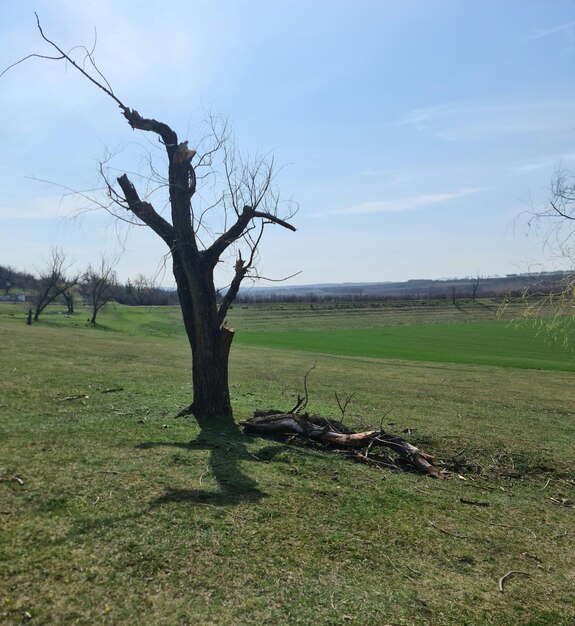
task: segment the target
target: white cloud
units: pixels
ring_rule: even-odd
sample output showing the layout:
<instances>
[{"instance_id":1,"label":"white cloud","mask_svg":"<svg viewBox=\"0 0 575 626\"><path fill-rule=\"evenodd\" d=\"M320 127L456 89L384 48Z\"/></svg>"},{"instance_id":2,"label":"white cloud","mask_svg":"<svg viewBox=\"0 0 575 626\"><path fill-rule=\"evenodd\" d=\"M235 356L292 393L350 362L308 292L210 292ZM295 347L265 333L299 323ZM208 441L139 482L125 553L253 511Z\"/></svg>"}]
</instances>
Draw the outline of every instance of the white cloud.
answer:
<instances>
[{"instance_id":1,"label":"white cloud","mask_svg":"<svg viewBox=\"0 0 575 626\"><path fill-rule=\"evenodd\" d=\"M515 165L509 168L509 173L514 174L521 174L556 167L560 167L563 162L575 160L575 153L567 153L563 154L550 155L536 159L530 162Z\"/></svg>"},{"instance_id":2,"label":"white cloud","mask_svg":"<svg viewBox=\"0 0 575 626\"><path fill-rule=\"evenodd\" d=\"M69 195L45 196L35 197L25 201L21 200L17 202L5 205L0 205L0 219L14 221L43 220L50 220L68 218L76 214L81 207L81 200L75 194L67 194Z\"/></svg>"},{"instance_id":3,"label":"white cloud","mask_svg":"<svg viewBox=\"0 0 575 626\"><path fill-rule=\"evenodd\" d=\"M534 34L527 38L527 40L535 40L547 37L561 32L568 31L573 31L575 34L575 21L569 21L554 27L546 29L541 29L537 30Z\"/></svg>"},{"instance_id":4,"label":"white cloud","mask_svg":"<svg viewBox=\"0 0 575 626\"><path fill-rule=\"evenodd\" d=\"M474 188L466 188L454 192L430 194L423 194L400 199L369 202L363 203L349 207L313 214L315 216L340 214L345 215L359 215L390 212L398 212L407 211L433 204L450 200L480 191L480 189Z\"/></svg>"},{"instance_id":5,"label":"white cloud","mask_svg":"<svg viewBox=\"0 0 575 626\"><path fill-rule=\"evenodd\" d=\"M540 102L491 103L487 102L458 102L420 108L414 110L396 122L393 126L412 126L416 131L449 141L485 139L504 135L564 131L574 128L575 105L572 101L562 100L549 100Z\"/></svg>"}]
</instances>

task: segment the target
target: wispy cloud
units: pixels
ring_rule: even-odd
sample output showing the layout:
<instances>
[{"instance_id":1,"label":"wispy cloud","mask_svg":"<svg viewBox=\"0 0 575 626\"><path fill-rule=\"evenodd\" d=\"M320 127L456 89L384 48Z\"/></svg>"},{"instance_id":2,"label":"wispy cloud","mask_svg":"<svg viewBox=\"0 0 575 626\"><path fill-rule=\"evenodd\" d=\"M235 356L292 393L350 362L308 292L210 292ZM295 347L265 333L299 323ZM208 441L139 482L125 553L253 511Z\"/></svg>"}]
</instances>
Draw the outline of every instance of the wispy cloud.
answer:
<instances>
[{"instance_id":1,"label":"wispy cloud","mask_svg":"<svg viewBox=\"0 0 575 626\"><path fill-rule=\"evenodd\" d=\"M450 141L483 139L506 135L527 133L561 131L572 128L575 115L575 103L564 100L550 100L541 102L519 102L500 103L478 102L457 102L415 109L393 124L396 126L410 126L420 133L425 133L438 138Z\"/></svg>"},{"instance_id":2,"label":"wispy cloud","mask_svg":"<svg viewBox=\"0 0 575 626\"><path fill-rule=\"evenodd\" d=\"M393 200L387 200L367 202L352 206L313 214L313 216L336 215L360 215L391 212L399 212L408 211L450 200L481 191L479 188L466 188L452 192L429 194L424 194Z\"/></svg>"},{"instance_id":3,"label":"wispy cloud","mask_svg":"<svg viewBox=\"0 0 575 626\"><path fill-rule=\"evenodd\" d=\"M562 162L569 161L575 161L575 153L566 153L562 154L550 155L539 158L529 162L517 164L509 168L509 173L514 174L521 174L560 166Z\"/></svg>"},{"instance_id":4,"label":"wispy cloud","mask_svg":"<svg viewBox=\"0 0 575 626\"><path fill-rule=\"evenodd\" d=\"M376 169L368 167L361 171L360 175L364 177L374 177L378 178L379 183L390 186L402 185L413 181L414 177L413 175L406 172L390 170L391 169Z\"/></svg>"},{"instance_id":5,"label":"wispy cloud","mask_svg":"<svg viewBox=\"0 0 575 626\"><path fill-rule=\"evenodd\" d=\"M573 31L573 34L575 34L575 21L569 21L551 28L545 29L539 29L533 34L526 39L529 40L535 40L547 37L565 31Z\"/></svg>"},{"instance_id":6,"label":"wispy cloud","mask_svg":"<svg viewBox=\"0 0 575 626\"><path fill-rule=\"evenodd\" d=\"M68 218L77 214L79 209L82 205L81 199L72 194L61 196L47 196L37 197L26 201L20 200L11 204L4 205L0 205L0 219L14 221L41 220L51 220Z\"/></svg>"}]
</instances>

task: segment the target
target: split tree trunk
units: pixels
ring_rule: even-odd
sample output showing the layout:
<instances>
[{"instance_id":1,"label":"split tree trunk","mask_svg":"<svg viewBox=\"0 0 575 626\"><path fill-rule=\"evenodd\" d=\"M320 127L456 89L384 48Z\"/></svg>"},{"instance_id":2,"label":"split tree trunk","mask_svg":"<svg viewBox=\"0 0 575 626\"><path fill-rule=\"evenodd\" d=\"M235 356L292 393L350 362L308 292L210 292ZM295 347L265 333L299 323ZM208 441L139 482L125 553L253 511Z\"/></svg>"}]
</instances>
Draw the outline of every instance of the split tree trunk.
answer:
<instances>
[{"instance_id":1,"label":"split tree trunk","mask_svg":"<svg viewBox=\"0 0 575 626\"><path fill-rule=\"evenodd\" d=\"M228 382L228 363L234 330L226 324L219 321L213 277L211 266L181 250L173 252L173 270L176 281L184 323L192 354L193 403L181 413L193 414L199 422L215 417L232 417L232 411Z\"/></svg>"}]
</instances>

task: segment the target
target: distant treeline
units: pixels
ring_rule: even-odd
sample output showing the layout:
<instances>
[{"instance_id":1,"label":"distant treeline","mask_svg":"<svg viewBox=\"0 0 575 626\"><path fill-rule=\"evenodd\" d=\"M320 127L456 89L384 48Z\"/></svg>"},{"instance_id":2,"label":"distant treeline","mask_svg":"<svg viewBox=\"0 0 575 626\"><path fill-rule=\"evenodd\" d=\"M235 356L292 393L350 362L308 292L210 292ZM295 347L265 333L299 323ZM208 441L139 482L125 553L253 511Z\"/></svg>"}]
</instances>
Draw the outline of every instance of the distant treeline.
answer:
<instances>
[{"instance_id":1,"label":"distant treeline","mask_svg":"<svg viewBox=\"0 0 575 626\"><path fill-rule=\"evenodd\" d=\"M171 305L178 305L178 296L175 290L156 286L151 279L139 276L132 280L128 280L125 284L114 284L114 300L121 304L138 306ZM0 265L0 299L7 301L31 301L41 286L43 279L26 272L18 271L11 267ZM85 286L81 280L72 290L82 299L85 295ZM61 296L58 301L65 301L65 297Z\"/></svg>"},{"instance_id":2,"label":"distant treeline","mask_svg":"<svg viewBox=\"0 0 575 626\"><path fill-rule=\"evenodd\" d=\"M402 282L313 285L297 287L257 288L239 293L235 301L240 304L259 302L265 303L284 302L335 302L339 301L358 302L401 300L423 300L450 299L454 301L465 299L535 296L540 295L545 296L563 291L567 282L572 281L573 272L554 272L532 273L458 279L421 279ZM176 290L156 286L152 280L140 275L124 284L115 283L113 299L120 304L138 306L177 305L179 301ZM26 301L31 299L40 286L41 279L31 274L0 265L0 299ZM74 289L80 299L85 296L81 280ZM225 293L225 289L218 293L218 297Z\"/></svg>"},{"instance_id":3,"label":"distant treeline","mask_svg":"<svg viewBox=\"0 0 575 626\"><path fill-rule=\"evenodd\" d=\"M427 300L444 299L457 300L468 299L537 296L546 296L564 291L565 285L573 280L573 272L545 272L544 273L514 274L503 276L478 277L459 279L421 279L402 282L351 284L318 285L297 287L285 287L267 290L258 288L240 293L236 299L237 303L270 302L334 302L338 301L357 302L365 302L399 300Z\"/></svg>"}]
</instances>

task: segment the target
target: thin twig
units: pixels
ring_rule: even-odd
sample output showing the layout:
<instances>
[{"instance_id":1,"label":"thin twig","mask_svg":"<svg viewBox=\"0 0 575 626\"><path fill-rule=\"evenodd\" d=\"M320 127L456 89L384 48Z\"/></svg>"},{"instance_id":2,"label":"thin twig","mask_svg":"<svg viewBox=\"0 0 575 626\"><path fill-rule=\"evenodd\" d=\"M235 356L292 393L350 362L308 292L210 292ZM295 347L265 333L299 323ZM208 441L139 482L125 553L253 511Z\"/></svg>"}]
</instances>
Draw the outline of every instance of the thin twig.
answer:
<instances>
[{"instance_id":1,"label":"thin twig","mask_svg":"<svg viewBox=\"0 0 575 626\"><path fill-rule=\"evenodd\" d=\"M335 393L335 397L341 413L341 422L343 425L345 414L345 412L349 403L350 403L353 398L355 394L355 392L347 396L347 397L343 403L341 402L339 397L337 391L333 393Z\"/></svg>"},{"instance_id":2,"label":"thin twig","mask_svg":"<svg viewBox=\"0 0 575 626\"><path fill-rule=\"evenodd\" d=\"M429 520L428 519L428 523L433 527L441 532L459 539L469 539L473 537L456 534L449 531L437 525L433 522Z\"/></svg>"},{"instance_id":3,"label":"thin twig","mask_svg":"<svg viewBox=\"0 0 575 626\"><path fill-rule=\"evenodd\" d=\"M298 412L302 410L307 406L309 397L307 383L307 379L310 372L314 370L317 366L317 362L313 362L315 363L309 368L304 377L304 389L305 395L303 401L298 394L298 401L294 409L289 413L294 413Z\"/></svg>"},{"instance_id":4,"label":"thin twig","mask_svg":"<svg viewBox=\"0 0 575 626\"><path fill-rule=\"evenodd\" d=\"M420 575L423 573L410 567L409 565L405 564L405 566L407 569L415 574Z\"/></svg>"},{"instance_id":5,"label":"thin twig","mask_svg":"<svg viewBox=\"0 0 575 626\"><path fill-rule=\"evenodd\" d=\"M379 430L382 431L383 429L383 421L388 414L396 408L397 407L392 407L384 413L381 419L380 424Z\"/></svg>"},{"instance_id":6,"label":"thin twig","mask_svg":"<svg viewBox=\"0 0 575 626\"><path fill-rule=\"evenodd\" d=\"M491 503L487 502L470 500L462 498L459 499L461 503L483 507L489 507Z\"/></svg>"},{"instance_id":7,"label":"thin twig","mask_svg":"<svg viewBox=\"0 0 575 626\"><path fill-rule=\"evenodd\" d=\"M523 575L529 577L531 576L531 574L526 572L513 570L508 572L499 579L499 581L498 588L499 586L499 591L503 593L504 591L504 584L507 578L513 575Z\"/></svg>"},{"instance_id":8,"label":"thin twig","mask_svg":"<svg viewBox=\"0 0 575 626\"><path fill-rule=\"evenodd\" d=\"M114 94L110 88L105 86L95 79L79 65L55 43L47 37L44 33L37 13L35 12L37 27L42 38L58 52L62 56L58 57L43 57L56 60L66 59L69 63L95 85L104 92L118 104L123 111L127 111L128 109ZM88 53L91 63L101 77L101 73L95 65L92 57L88 51ZM39 55L28 55L31 56L41 56Z\"/></svg>"},{"instance_id":9,"label":"thin twig","mask_svg":"<svg viewBox=\"0 0 575 626\"><path fill-rule=\"evenodd\" d=\"M504 527L505 528L520 529L525 530L532 534L535 539L537 539L536 533L529 528L524 526L504 524L492 522L488 520L484 520L476 516L472 516L472 519L494 526Z\"/></svg>"},{"instance_id":10,"label":"thin twig","mask_svg":"<svg viewBox=\"0 0 575 626\"><path fill-rule=\"evenodd\" d=\"M463 486L467 487L471 487L476 488L481 490L494 491L496 490L496 488L485 485L479 485L471 483L467 483Z\"/></svg>"},{"instance_id":11,"label":"thin twig","mask_svg":"<svg viewBox=\"0 0 575 626\"><path fill-rule=\"evenodd\" d=\"M390 557L386 554L383 555L387 559L394 569L402 575L412 580L414 580L412 576L403 572L398 568Z\"/></svg>"},{"instance_id":12,"label":"thin twig","mask_svg":"<svg viewBox=\"0 0 575 626\"><path fill-rule=\"evenodd\" d=\"M205 474L209 473L210 469L209 467L203 472L202 473L199 478L199 485L202 486L202 480Z\"/></svg>"}]
</instances>

